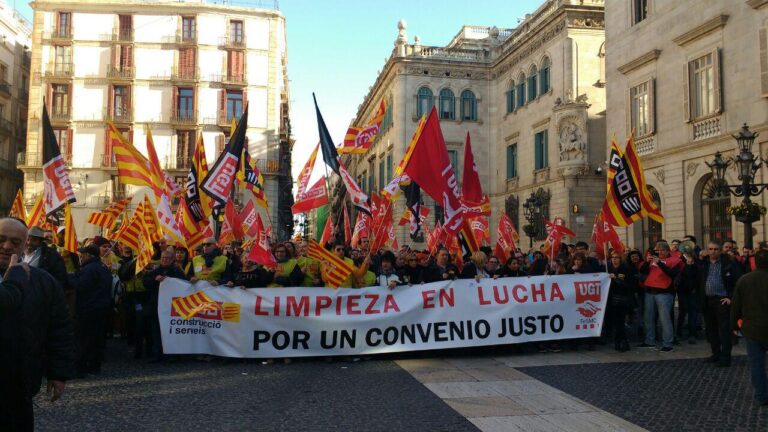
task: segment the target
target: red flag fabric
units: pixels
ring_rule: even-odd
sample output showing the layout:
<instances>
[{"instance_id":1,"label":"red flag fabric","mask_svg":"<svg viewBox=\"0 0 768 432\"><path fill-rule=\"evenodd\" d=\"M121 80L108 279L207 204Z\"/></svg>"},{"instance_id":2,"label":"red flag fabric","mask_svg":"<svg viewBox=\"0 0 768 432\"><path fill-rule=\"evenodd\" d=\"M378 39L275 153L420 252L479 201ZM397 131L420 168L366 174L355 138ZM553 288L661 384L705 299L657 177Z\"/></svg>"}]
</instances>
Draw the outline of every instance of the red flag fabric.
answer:
<instances>
[{"instance_id":1,"label":"red flag fabric","mask_svg":"<svg viewBox=\"0 0 768 432\"><path fill-rule=\"evenodd\" d=\"M456 176L453 169L442 134L436 109L433 107L426 121L418 127L407 150L402 163L403 171L409 175L424 191L443 207L445 218L444 229L452 235L457 233L462 226L463 214L463 208ZM396 172L398 176L402 172Z\"/></svg>"},{"instance_id":2,"label":"red flag fabric","mask_svg":"<svg viewBox=\"0 0 768 432\"><path fill-rule=\"evenodd\" d=\"M365 238L369 237L369 228L371 219L370 215L362 212L358 212L353 234L351 242L351 247L356 248L359 246L359 242L361 238Z\"/></svg>"},{"instance_id":3,"label":"red flag fabric","mask_svg":"<svg viewBox=\"0 0 768 432\"><path fill-rule=\"evenodd\" d=\"M349 153L350 154L365 154L368 150L378 134L380 130L382 122L386 112L386 102L382 100L376 113L369 123L363 127L352 127L348 128L342 147L337 150L339 154Z\"/></svg>"},{"instance_id":4,"label":"red flag fabric","mask_svg":"<svg viewBox=\"0 0 768 432\"><path fill-rule=\"evenodd\" d=\"M484 216L469 219L471 228L474 236L481 244L490 244L489 223L488 218Z\"/></svg>"},{"instance_id":5,"label":"red flag fabric","mask_svg":"<svg viewBox=\"0 0 768 432\"><path fill-rule=\"evenodd\" d=\"M292 214L305 213L313 209L321 207L329 203L325 181L325 180L321 178L308 190L301 194L297 194L297 199L295 203L291 208Z\"/></svg>"},{"instance_id":6,"label":"red flag fabric","mask_svg":"<svg viewBox=\"0 0 768 432\"><path fill-rule=\"evenodd\" d=\"M613 226L604 220L603 212L601 211L596 216L592 234L592 239L595 245L595 250L599 259L603 260L607 258L605 252L607 244L619 253L623 253L624 249L624 245L621 241Z\"/></svg>"},{"instance_id":7,"label":"red flag fabric","mask_svg":"<svg viewBox=\"0 0 768 432\"><path fill-rule=\"evenodd\" d=\"M274 268L278 265L270 250L268 241L261 217L257 213L255 225L256 226L255 230L257 234L256 239L253 243L246 259L269 268Z\"/></svg>"},{"instance_id":8,"label":"red flag fabric","mask_svg":"<svg viewBox=\"0 0 768 432\"><path fill-rule=\"evenodd\" d=\"M506 254L511 256L511 252L516 249L516 244L519 240L519 236L516 230L513 222L506 213L502 213L501 217L500 217L497 229L497 244L501 244L504 249Z\"/></svg>"},{"instance_id":9,"label":"red flag fabric","mask_svg":"<svg viewBox=\"0 0 768 432\"><path fill-rule=\"evenodd\" d=\"M502 263L506 263L506 261L511 257L507 253L506 249L502 242L501 238L498 238L494 249L494 256Z\"/></svg>"},{"instance_id":10,"label":"red flag fabric","mask_svg":"<svg viewBox=\"0 0 768 432\"><path fill-rule=\"evenodd\" d=\"M345 244L349 245L351 244L352 236L350 222L349 214L346 206L346 202L344 202L342 210L343 211L344 225L344 234Z\"/></svg>"},{"instance_id":11,"label":"red flag fabric","mask_svg":"<svg viewBox=\"0 0 768 432\"><path fill-rule=\"evenodd\" d=\"M332 218L333 220L332 214L329 213L327 217L325 226L323 232L321 236L320 245L326 245L330 241L333 233L333 225Z\"/></svg>"},{"instance_id":12,"label":"red flag fabric","mask_svg":"<svg viewBox=\"0 0 768 432\"><path fill-rule=\"evenodd\" d=\"M257 234L255 223L258 212L256 210L253 200L249 199L247 203L244 207L239 213L238 218L243 230L247 236L252 238L256 238Z\"/></svg>"},{"instance_id":13,"label":"red flag fabric","mask_svg":"<svg viewBox=\"0 0 768 432\"><path fill-rule=\"evenodd\" d=\"M234 207L233 201L229 200L225 206L225 219L229 224L233 235L236 240L242 240L245 236L240 218Z\"/></svg>"},{"instance_id":14,"label":"red flag fabric","mask_svg":"<svg viewBox=\"0 0 768 432\"><path fill-rule=\"evenodd\" d=\"M467 206L477 205L481 203L483 199L482 187L480 181L471 146L470 135L467 131L465 143L464 164L462 187L462 198Z\"/></svg>"},{"instance_id":15,"label":"red flag fabric","mask_svg":"<svg viewBox=\"0 0 768 432\"><path fill-rule=\"evenodd\" d=\"M51 124L48 114L47 108L43 105L43 163L42 167L43 179L44 209L46 216L51 214L62 208L65 204L74 202L76 201L75 194L69 179L67 167L61 154L59 144L57 143L56 136Z\"/></svg>"},{"instance_id":16,"label":"red flag fabric","mask_svg":"<svg viewBox=\"0 0 768 432\"><path fill-rule=\"evenodd\" d=\"M548 235L545 241L545 249L549 256L550 260L554 259L554 255L559 252L562 237L566 235L574 239L575 235L576 234L566 227L563 218L557 217L552 221L545 220L546 230Z\"/></svg>"}]
</instances>

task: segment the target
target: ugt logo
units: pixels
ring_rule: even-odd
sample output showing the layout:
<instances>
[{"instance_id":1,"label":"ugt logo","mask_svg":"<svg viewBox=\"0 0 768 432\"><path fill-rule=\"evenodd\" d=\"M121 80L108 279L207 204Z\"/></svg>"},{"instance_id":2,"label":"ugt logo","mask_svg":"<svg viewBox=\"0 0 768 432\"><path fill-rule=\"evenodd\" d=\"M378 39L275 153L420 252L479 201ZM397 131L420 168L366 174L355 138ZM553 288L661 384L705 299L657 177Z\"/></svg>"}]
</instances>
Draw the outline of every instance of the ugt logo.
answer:
<instances>
[{"instance_id":1,"label":"ugt logo","mask_svg":"<svg viewBox=\"0 0 768 432\"><path fill-rule=\"evenodd\" d=\"M601 299L601 285L600 281L583 281L574 283L576 298L577 310L584 318L592 318L602 308L600 308L592 302L600 303Z\"/></svg>"}]
</instances>

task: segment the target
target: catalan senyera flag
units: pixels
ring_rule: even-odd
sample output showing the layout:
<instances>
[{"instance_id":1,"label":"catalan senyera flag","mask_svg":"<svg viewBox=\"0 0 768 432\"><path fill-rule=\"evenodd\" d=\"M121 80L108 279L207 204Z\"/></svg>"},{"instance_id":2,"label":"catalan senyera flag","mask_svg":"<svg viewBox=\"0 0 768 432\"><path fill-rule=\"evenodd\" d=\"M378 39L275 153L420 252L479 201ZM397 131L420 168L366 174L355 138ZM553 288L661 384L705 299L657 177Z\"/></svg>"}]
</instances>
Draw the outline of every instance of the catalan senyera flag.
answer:
<instances>
[{"instance_id":1,"label":"catalan senyera flag","mask_svg":"<svg viewBox=\"0 0 768 432\"><path fill-rule=\"evenodd\" d=\"M241 168L238 172L237 176L243 186L254 194L257 204L268 210L268 204L264 189L264 180L262 175L256 164L256 162L250 155L247 146L244 146L243 151L243 155L241 159Z\"/></svg>"},{"instance_id":2,"label":"catalan senyera flag","mask_svg":"<svg viewBox=\"0 0 768 432\"><path fill-rule=\"evenodd\" d=\"M44 207L43 194L39 194L29 214L28 213L27 226L29 227L38 226L42 226L45 222L45 211Z\"/></svg>"},{"instance_id":3,"label":"catalan senyera flag","mask_svg":"<svg viewBox=\"0 0 768 432\"><path fill-rule=\"evenodd\" d=\"M131 248L133 251L138 253L141 249L141 240L140 235L144 218L145 206L143 202L138 205L129 221L123 223L123 225L114 235L114 239Z\"/></svg>"},{"instance_id":4,"label":"catalan senyera flag","mask_svg":"<svg viewBox=\"0 0 768 432\"><path fill-rule=\"evenodd\" d=\"M609 161L607 195L602 210L605 221L614 226L626 227L646 216L660 223L664 221L663 216L648 192L643 170L640 160L636 152L633 135L631 134L624 152L622 153L614 137L611 142L611 152Z\"/></svg>"},{"instance_id":5,"label":"catalan senyera flag","mask_svg":"<svg viewBox=\"0 0 768 432\"><path fill-rule=\"evenodd\" d=\"M154 253L154 249L152 246L152 236L149 227L144 222L144 220L140 220L140 227L139 238L144 247L140 248L137 258L135 269L135 274L140 273L151 261Z\"/></svg>"},{"instance_id":6,"label":"catalan senyera flag","mask_svg":"<svg viewBox=\"0 0 768 432\"><path fill-rule=\"evenodd\" d=\"M26 208L25 210L22 191L23 190L19 189L14 199L9 215L10 217L14 217L23 221L26 223L27 219Z\"/></svg>"},{"instance_id":7,"label":"catalan senyera flag","mask_svg":"<svg viewBox=\"0 0 768 432\"><path fill-rule=\"evenodd\" d=\"M162 232L160 223L158 219L158 214L155 210L147 194L144 199L143 219L144 223L150 231L151 235L152 241L159 241L162 237Z\"/></svg>"},{"instance_id":8,"label":"catalan senyera flag","mask_svg":"<svg viewBox=\"0 0 768 432\"><path fill-rule=\"evenodd\" d=\"M64 243L64 249L71 253L77 253L78 243L74 225L71 213L71 207L68 203L65 206L65 220Z\"/></svg>"},{"instance_id":9,"label":"catalan senyera flag","mask_svg":"<svg viewBox=\"0 0 768 432\"><path fill-rule=\"evenodd\" d=\"M337 288L348 278L354 269L353 267L324 248L311 238L307 250L307 256L317 260L325 265L327 281L332 287Z\"/></svg>"},{"instance_id":10,"label":"catalan senyera flag","mask_svg":"<svg viewBox=\"0 0 768 432\"><path fill-rule=\"evenodd\" d=\"M102 212L116 218L123 212L131 201L131 198L124 198L126 199L119 200L111 204L105 209Z\"/></svg>"},{"instance_id":11,"label":"catalan senyera flag","mask_svg":"<svg viewBox=\"0 0 768 432\"><path fill-rule=\"evenodd\" d=\"M91 212L86 222L103 228L104 229L111 229L114 225L117 219L111 215L101 211Z\"/></svg>"},{"instance_id":12,"label":"catalan senyera flag","mask_svg":"<svg viewBox=\"0 0 768 432\"><path fill-rule=\"evenodd\" d=\"M173 211L171 210L169 194L166 183L164 178L165 174L162 169L155 148L150 128L147 130L147 150L149 162L150 172L152 176L152 184L150 185L155 197L157 221L162 229L163 233L168 236L173 244L180 245L186 248L185 240L175 220Z\"/></svg>"},{"instance_id":13,"label":"catalan senyera flag","mask_svg":"<svg viewBox=\"0 0 768 432\"><path fill-rule=\"evenodd\" d=\"M378 110L369 123L362 127L348 127L342 147L338 149L338 154L365 154L381 130L381 126L387 109L385 101L382 98Z\"/></svg>"},{"instance_id":14,"label":"catalan senyera flag","mask_svg":"<svg viewBox=\"0 0 768 432\"><path fill-rule=\"evenodd\" d=\"M206 238L213 236L213 233L209 226L207 220L196 222L190 212L187 205L186 200L181 200L178 206L176 214L176 220L179 227L186 240L186 243L190 251L194 250L203 243Z\"/></svg>"},{"instance_id":15,"label":"catalan senyera flag","mask_svg":"<svg viewBox=\"0 0 768 432\"><path fill-rule=\"evenodd\" d=\"M195 149L192 160L192 165L188 174L184 197L186 204L188 213L196 223L201 223L208 220L211 215L212 204L210 198L207 194L202 193L200 188L202 180L207 174L208 168L202 132L200 133L197 140Z\"/></svg>"},{"instance_id":16,"label":"catalan senyera flag","mask_svg":"<svg viewBox=\"0 0 768 432\"><path fill-rule=\"evenodd\" d=\"M184 297L180 297L172 299L172 307L180 316L186 320L192 317L203 310L215 310L220 309L220 306L202 291L198 291Z\"/></svg>"},{"instance_id":17,"label":"catalan senyera flag","mask_svg":"<svg viewBox=\"0 0 768 432\"><path fill-rule=\"evenodd\" d=\"M122 135L112 122L107 122L107 138L110 142L115 155L116 164L120 183L127 184L152 187L153 181L149 166L148 160L130 143L126 142Z\"/></svg>"}]
</instances>

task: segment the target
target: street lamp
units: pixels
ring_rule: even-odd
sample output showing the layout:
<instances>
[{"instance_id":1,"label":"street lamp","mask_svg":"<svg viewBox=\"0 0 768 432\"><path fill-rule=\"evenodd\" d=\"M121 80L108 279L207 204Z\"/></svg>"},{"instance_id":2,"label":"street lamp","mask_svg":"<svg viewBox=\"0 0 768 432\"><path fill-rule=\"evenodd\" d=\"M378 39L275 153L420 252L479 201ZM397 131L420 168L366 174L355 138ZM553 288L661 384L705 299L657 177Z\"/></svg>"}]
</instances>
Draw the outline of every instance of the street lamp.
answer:
<instances>
[{"instance_id":1,"label":"street lamp","mask_svg":"<svg viewBox=\"0 0 768 432\"><path fill-rule=\"evenodd\" d=\"M738 134L731 135L737 142L739 153L732 158L724 159L720 152L716 153L713 162L705 162L711 170L717 185L725 189L731 194L738 197L743 197L742 210L735 214L737 221L744 223L744 247L752 249L753 245L752 238L752 223L760 220L761 212L757 205L752 203L750 197L758 195L768 187L766 183L754 183L755 174L760 168L764 161L754 155L751 150L752 145L755 139L759 134L751 132L745 122ZM728 167L735 162L741 184L732 185L725 183L725 173Z\"/></svg>"},{"instance_id":2,"label":"street lamp","mask_svg":"<svg viewBox=\"0 0 768 432\"><path fill-rule=\"evenodd\" d=\"M529 248L533 248L533 238L538 234L538 230L536 224L541 213L541 208L542 202L540 197L533 192L525 201L523 204L525 218L528 222L526 233L529 237Z\"/></svg>"}]
</instances>

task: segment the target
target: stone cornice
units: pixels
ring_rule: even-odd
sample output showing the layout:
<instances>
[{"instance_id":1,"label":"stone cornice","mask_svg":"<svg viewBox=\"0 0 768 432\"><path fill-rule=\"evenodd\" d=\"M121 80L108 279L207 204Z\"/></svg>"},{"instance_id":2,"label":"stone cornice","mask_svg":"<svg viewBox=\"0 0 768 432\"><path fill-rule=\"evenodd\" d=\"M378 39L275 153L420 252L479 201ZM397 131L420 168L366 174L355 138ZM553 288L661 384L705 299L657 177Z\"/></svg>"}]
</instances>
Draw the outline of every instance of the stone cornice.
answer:
<instances>
[{"instance_id":1,"label":"stone cornice","mask_svg":"<svg viewBox=\"0 0 768 432\"><path fill-rule=\"evenodd\" d=\"M680 46L684 46L704 36L725 26L729 17L728 15L721 14L694 28L684 33L672 40Z\"/></svg>"},{"instance_id":2,"label":"stone cornice","mask_svg":"<svg viewBox=\"0 0 768 432\"><path fill-rule=\"evenodd\" d=\"M768 0L747 0L746 3L751 7L755 9L759 9L766 5L768 5Z\"/></svg>"},{"instance_id":3,"label":"stone cornice","mask_svg":"<svg viewBox=\"0 0 768 432\"><path fill-rule=\"evenodd\" d=\"M657 49L654 49L636 58L617 68L618 71L625 75L630 72L648 63L655 61L661 55L661 50Z\"/></svg>"},{"instance_id":4,"label":"stone cornice","mask_svg":"<svg viewBox=\"0 0 768 432\"><path fill-rule=\"evenodd\" d=\"M148 14L154 15L163 14L169 14L178 15L182 13L189 14L210 13L215 14L238 15L258 17L266 17L284 19L282 12L275 10L226 6L203 3L169 2L108 1L96 3L92 3L88 1L34 1L29 4L34 11L66 11L90 13L118 14L123 13L135 15Z\"/></svg>"}]
</instances>

